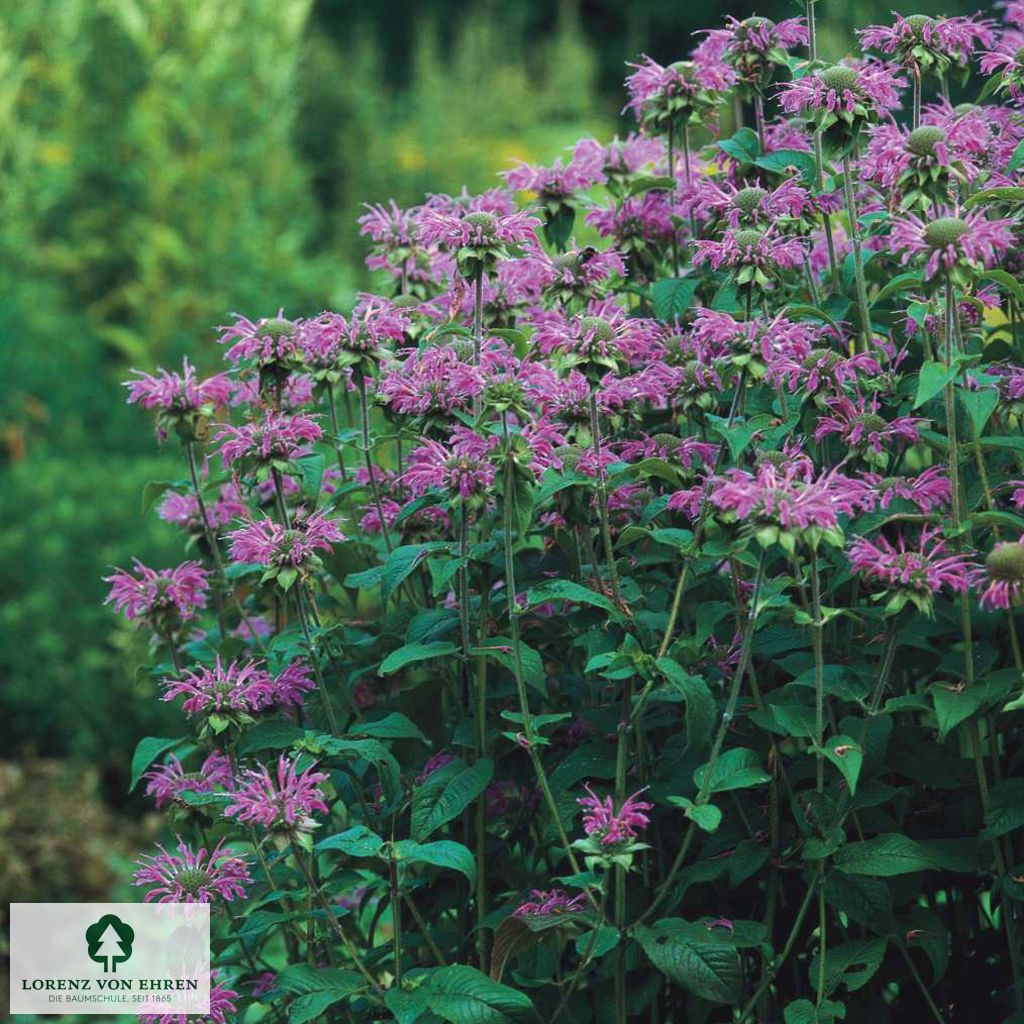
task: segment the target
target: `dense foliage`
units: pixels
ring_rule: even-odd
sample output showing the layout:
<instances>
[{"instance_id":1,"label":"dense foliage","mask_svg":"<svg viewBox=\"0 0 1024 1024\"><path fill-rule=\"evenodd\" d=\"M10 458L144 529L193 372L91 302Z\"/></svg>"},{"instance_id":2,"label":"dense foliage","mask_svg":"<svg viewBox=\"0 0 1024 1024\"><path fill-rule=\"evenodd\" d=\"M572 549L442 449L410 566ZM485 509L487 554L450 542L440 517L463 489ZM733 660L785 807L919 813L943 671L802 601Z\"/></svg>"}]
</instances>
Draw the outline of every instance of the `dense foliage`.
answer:
<instances>
[{"instance_id":1,"label":"dense foliage","mask_svg":"<svg viewBox=\"0 0 1024 1024\"><path fill-rule=\"evenodd\" d=\"M255 310L219 330L229 370L204 379L190 365L132 376L128 400L154 412L159 441L182 452L180 476L148 484L142 501L183 534L189 559L166 569L132 564L111 572L109 600L152 644L151 682L180 714L181 732L140 742L132 777L167 812L177 839L142 858L134 880L152 900L207 900L217 909L215 1022L238 1016L499 1024L515 1021L1021 1020L1021 658L1015 616L1024 588L1019 255L1024 154L1024 7L1010 3L1003 19L911 17L861 31L865 56L830 65L817 60L813 21L733 20L703 35L691 59L665 66L643 57L625 83L638 132L608 145L586 137L553 166L516 165L498 189L367 207L360 223L380 285L344 313ZM950 106L950 79L977 101ZM724 110L752 126L718 132ZM584 225L601 244L578 244Z\"/></svg>"}]
</instances>

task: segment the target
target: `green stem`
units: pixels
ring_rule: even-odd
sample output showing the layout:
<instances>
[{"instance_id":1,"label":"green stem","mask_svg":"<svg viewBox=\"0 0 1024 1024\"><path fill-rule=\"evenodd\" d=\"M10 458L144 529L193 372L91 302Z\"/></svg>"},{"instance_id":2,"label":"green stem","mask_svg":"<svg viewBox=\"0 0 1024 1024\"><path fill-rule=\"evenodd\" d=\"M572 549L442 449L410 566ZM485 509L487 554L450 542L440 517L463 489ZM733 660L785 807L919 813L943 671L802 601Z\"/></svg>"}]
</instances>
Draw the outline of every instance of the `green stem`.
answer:
<instances>
[{"instance_id":1,"label":"green stem","mask_svg":"<svg viewBox=\"0 0 1024 1024\"><path fill-rule=\"evenodd\" d=\"M344 448L338 439L339 433L339 425L333 384L328 383L326 387L328 399L328 414L335 447L337 463L341 477L342 482L347 482L347 470L344 459Z\"/></svg>"},{"instance_id":2,"label":"green stem","mask_svg":"<svg viewBox=\"0 0 1024 1024\"><path fill-rule=\"evenodd\" d=\"M592 388L590 395L590 423L592 438L592 444L596 462L597 484L601 530L613 601L619 610L622 605L611 533L609 507L605 472L602 457L600 425L596 389Z\"/></svg>"},{"instance_id":3,"label":"green stem","mask_svg":"<svg viewBox=\"0 0 1024 1024\"><path fill-rule=\"evenodd\" d=\"M206 505L203 497L194 449L194 442L190 440L184 444L193 491L197 504L204 534L214 564L216 584L214 594L216 613L222 637L226 636L223 614L223 597L228 588L219 546L210 523ZM254 635L250 627L250 634Z\"/></svg>"},{"instance_id":4,"label":"green stem","mask_svg":"<svg viewBox=\"0 0 1024 1024\"><path fill-rule=\"evenodd\" d=\"M373 501L379 518L381 532L388 554L392 553L392 546L384 513L379 489L374 470L375 469L371 454L369 427L369 408L366 378L361 372L358 376L358 385L360 396L361 430L362 434L362 448L365 464L369 479Z\"/></svg>"},{"instance_id":5,"label":"green stem","mask_svg":"<svg viewBox=\"0 0 1024 1024\"><path fill-rule=\"evenodd\" d=\"M392 834L392 842L389 846L388 860L390 889L390 901L392 921L394 968L394 984L400 988L402 979L402 921L400 891L398 876L398 865L394 857L393 848L394 839Z\"/></svg>"},{"instance_id":6,"label":"green stem","mask_svg":"<svg viewBox=\"0 0 1024 1024\"><path fill-rule=\"evenodd\" d=\"M734 716L743 679L746 673L757 619L766 557L765 550L761 549L755 580L742 639L739 659L707 763L703 770L704 776L702 784L694 802L699 806L708 802L714 769L721 752L725 737ZM684 862L697 825L691 821L669 873L659 887L652 902L638 920L638 924L650 917L666 898L678 873Z\"/></svg>"},{"instance_id":7,"label":"green stem","mask_svg":"<svg viewBox=\"0 0 1024 1024\"><path fill-rule=\"evenodd\" d=\"M615 870L615 926L621 937L616 949L615 970L615 1000L617 1024L627 1024L627 1006L625 940L627 905L627 868L617 863ZM633 686L633 680L631 676L625 683L622 695L617 741L615 785L615 807L621 808L626 798L626 781Z\"/></svg>"},{"instance_id":8,"label":"green stem","mask_svg":"<svg viewBox=\"0 0 1024 1024\"><path fill-rule=\"evenodd\" d=\"M913 978L937 1023L938 1024L948 1024L930 994L927 987L912 961L909 953L904 946L900 943L900 949Z\"/></svg>"},{"instance_id":9,"label":"green stem","mask_svg":"<svg viewBox=\"0 0 1024 1024\"><path fill-rule=\"evenodd\" d=\"M859 351L866 352L870 350L871 333L870 314L867 299L866 281L864 273L860 231L850 156L847 151L842 157L844 190L850 229L850 234L854 257L857 301L859 318L861 323L861 341Z\"/></svg>"}]
</instances>

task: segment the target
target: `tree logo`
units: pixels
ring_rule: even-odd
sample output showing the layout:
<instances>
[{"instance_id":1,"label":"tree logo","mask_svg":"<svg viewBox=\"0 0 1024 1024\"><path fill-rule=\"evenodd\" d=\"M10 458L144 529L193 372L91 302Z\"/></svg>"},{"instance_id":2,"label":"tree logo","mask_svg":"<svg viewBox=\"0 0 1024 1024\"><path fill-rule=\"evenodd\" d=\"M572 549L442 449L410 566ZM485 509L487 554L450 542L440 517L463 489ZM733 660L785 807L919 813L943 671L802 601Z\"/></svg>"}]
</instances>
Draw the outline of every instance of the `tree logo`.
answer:
<instances>
[{"instance_id":1,"label":"tree logo","mask_svg":"<svg viewBox=\"0 0 1024 1024\"><path fill-rule=\"evenodd\" d=\"M135 935L133 928L113 914L106 914L87 929L85 935L88 946L88 955L93 961L104 964L104 972L116 972L116 964L126 962L132 955L132 945Z\"/></svg>"}]
</instances>

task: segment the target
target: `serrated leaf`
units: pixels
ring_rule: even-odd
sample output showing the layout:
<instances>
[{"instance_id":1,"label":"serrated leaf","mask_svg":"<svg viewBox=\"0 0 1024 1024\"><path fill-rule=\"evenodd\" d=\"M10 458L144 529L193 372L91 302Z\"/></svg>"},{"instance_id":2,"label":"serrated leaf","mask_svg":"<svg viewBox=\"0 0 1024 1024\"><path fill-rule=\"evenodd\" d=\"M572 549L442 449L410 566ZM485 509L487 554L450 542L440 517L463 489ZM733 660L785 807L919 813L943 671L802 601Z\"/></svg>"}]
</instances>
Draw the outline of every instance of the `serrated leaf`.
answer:
<instances>
[{"instance_id":1,"label":"serrated leaf","mask_svg":"<svg viewBox=\"0 0 1024 1024\"><path fill-rule=\"evenodd\" d=\"M833 764L841 773L845 779L851 795L855 795L857 783L863 762L863 753L860 747L851 737L844 735L838 735L827 740L824 747L811 746L808 752L823 756Z\"/></svg>"},{"instance_id":2,"label":"serrated leaf","mask_svg":"<svg viewBox=\"0 0 1024 1024\"><path fill-rule=\"evenodd\" d=\"M426 1005L429 1010L451 1024L522 1024L539 1020L529 997L523 993L495 981L476 969L465 965L452 965L431 972L417 990L425 996Z\"/></svg>"},{"instance_id":3,"label":"serrated leaf","mask_svg":"<svg viewBox=\"0 0 1024 1024\"><path fill-rule=\"evenodd\" d=\"M943 362L929 361L922 365L918 381L918 385L913 406L915 410L940 393L948 383L958 375L959 369L955 364L947 367Z\"/></svg>"},{"instance_id":4,"label":"serrated leaf","mask_svg":"<svg viewBox=\"0 0 1024 1024\"><path fill-rule=\"evenodd\" d=\"M683 315L691 304L700 280L696 275L683 278L661 278L650 287L655 318L662 320L673 320Z\"/></svg>"},{"instance_id":5,"label":"serrated leaf","mask_svg":"<svg viewBox=\"0 0 1024 1024\"><path fill-rule=\"evenodd\" d=\"M752 787L769 782L772 778L763 768L759 757L754 751L746 748L732 748L722 753L712 768L710 780L705 790L710 794ZM703 790L708 767L704 764L694 772L694 783Z\"/></svg>"},{"instance_id":6,"label":"serrated leaf","mask_svg":"<svg viewBox=\"0 0 1024 1024\"><path fill-rule=\"evenodd\" d=\"M974 871L977 865L977 845L974 839L916 841L899 833L888 833L863 841L848 843L839 850L835 858L835 866L846 873L882 877L890 877L926 870Z\"/></svg>"},{"instance_id":7,"label":"serrated leaf","mask_svg":"<svg viewBox=\"0 0 1024 1024\"><path fill-rule=\"evenodd\" d=\"M716 831L722 820L722 813L720 809L711 804L698 805L688 798L677 796L668 796L669 801L682 809L687 818L693 821L703 830L710 833Z\"/></svg>"},{"instance_id":8,"label":"serrated leaf","mask_svg":"<svg viewBox=\"0 0 1024 1024\"><path fill-rule=\"evenodd\" d=\"M635 927L632 933L652 963L673 982L711 1002L733 1004L742 998L742 975L740 957L736 948L722 943L701 940L693 931L689 923L678 919L664 919L649 927Z\"/></svg>"},{"instance_id":9,"label":"serrated leaf","mask_svg":"<svg viewBox=\"0 0 1024 1024\"><path fill-rule=\"evenodd\" d=\"M784 1011L784 1018L785 1024L832 1024L837 1020L844 1020L846 1016L846 1009L843 1004L825 999L819 1007L809 999L800 999L788 1004Z\"/></svg>"},{"instance_id":10,"label":"serrated leaf","mask_svg":"<svg viewBox=\"0 0 1024 1024\"><path fill-rule=\"evenodd\" d=\"M366 826L358 824L340 833L324 838L316 844L315 849L318 852L337 850L353 857L368 857L377 855L384 845L384 840Z\"/></svg>"},{"instance_id":11,"label":"serrated leaf","mask_svg":"<svg viewBox=\"0 0 1024 1024\"><path fill-rule=\"evenodd\" d=\"M370 722L358 722L352 727L351 732L356 735L367 736L384 739L416 739L425 743L429 742L418 726L405 715L398 712L393 712L381 718Z\"/></svg>"},{"instance_id":12,"label":"serrated leaf","mask_svg":"<svg viewBox=\"0 0 1024 1024\"><path fill-rule=\"evenodd\" d=\"M985 816L985 828L981 834L983 838L991 839L1008 834L1024 826L1024 778L1010 778L996 784L991 787L988 809Z\"/></svg>"},{"instance_id":13,"label":"serrated leaf","mask_svg":"<svg viewBox=\"0 0 1024 1024\"><path fill-rule=\"evenodd\" d=\"M397 547L391 552L381 571L382 594L385 600L393 594L407 577L427 558L436 550L448 546L442 543L424 543Z\"/></svg>"},{"instance_id":14,"label":"serrated leaf","mask_svg":"<svg viewBox=\"0 0 1024 1024\"><path fill-rule=\"evenodd\" d=\"M883 937L846 943L827 949L825 959L825 992L831 994L841 983L851 992L858 990L868 983L880 967L886 951L887 941ZM808 974L812 984L816 985L819 974L817 951L811 961Z\"/></svg>"},{"instance_id":15,"label":"serrated leaf","mask_svg":"<svg viewBox=\"0 0 1024 1024\"><path fill-rule=\"evenodd\" d=\"M567 580L551 580L529 590L527 594L527 603L529 607L550 601L566 600L575 603L591 605L616 614L613 603L608 597L580 584Z\"/></svg>"},{"instance_id":16,"label":"serrated leaf","mask_svg":"<svg viewBox=\"0 0 1024 1024\"><path fill-rule=\"evenodd\" d=\"M245 755L264 750L282 750L290 747L304 736L304 731L292 723L282 720L267 720L256 724L247 730L239 740L238 755Z\"/></svg>"},{"instance_id":17,"label":"serrated leaf","mask_svg":"<svg viewBox=\"0 0 1024 1024\"><path fill-rule=\"evenodd\" d=\"M402 840L391 845L396 859L414 864L423 864L457 871L464 875L471 885L475 884L476 876L476 866L473 854L468 848L461 844L450 840L439 840L422 844L412 840Z\"/></svg>"},{"instance_id":18,"label":"serrated leaf","mask_svg":"<svg viewBox=\"0 0 1024 1024\"><path fill-rule=\"evenodd\" d=\"M411 818L411 834L414 840L422 842L440 827L457 817L475 800L481 795L491 780L494 768L492 759L483 758L470 766L458 759L441 766L429 775L414 791Z\"/></svg>"}]
</instances>

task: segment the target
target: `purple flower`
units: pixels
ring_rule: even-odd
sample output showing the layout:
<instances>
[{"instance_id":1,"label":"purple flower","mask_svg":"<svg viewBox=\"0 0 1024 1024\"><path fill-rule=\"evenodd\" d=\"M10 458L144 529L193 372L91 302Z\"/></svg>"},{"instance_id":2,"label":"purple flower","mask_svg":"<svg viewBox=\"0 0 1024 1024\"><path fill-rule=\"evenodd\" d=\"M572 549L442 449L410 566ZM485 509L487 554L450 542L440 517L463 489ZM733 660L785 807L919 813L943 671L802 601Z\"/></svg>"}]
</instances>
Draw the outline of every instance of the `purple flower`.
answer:
<instances>
[{"instance_id":1,"label":"purple flower","mask_svg":"<svg viewBox=\"0 0 1024 1024\"><path fill-rule=\"evenodd\" d=\"M332 551L332 544L346 540L339 527L340 520L327 519L324 509L306 515L304 509L295 509L290 529L268 517L249 520L240 528L228 534L232 559L238 562L258 564L267 568L305 568L316 555L317 551Z\"/></svg>"},{"instance_id":2,"label":"purple flower","mask_svg":"<svg viewBox=\"0 0 1024 1024\"><path fill-rule=\"evenodd\" d=\"M892 26L871 26L857 31L864 49L875 49L889 56L895 55L901 65L911 71L943 75L952 64L965 64L977 46L991 46L994 40L993 23L989 20L970 16L940 17L935 18L925 15L912 15L906 18L893 11L894 22Z\"/></svg>"},{"instance_id":3,"label":"purple flower","mask_svg":"<svg viewBox=\"0 0 1024 1024\"><path fill-rule=\"evenodd\" d=\"M955 592L965 591L968 586L970 563L964 556L949 554L945 545L939 538L942 531L927 528L922 531L917 548L908 548L906 539L901 533L895 546L880 534L874 542L862 536L854 539L847 550L852 569L866 581L891 590L907 592L890 599L889 610L899 611L906 599L912 600L921 611L930 614L932 597L945 587Z\"/></svg>"},{"instance_id":4,"label":"purple flower","mask_svg":"<svg viewBox=\"0 0 1024 1024\"><path fill-rule=\"evenodd\" d=\"M583 149L564 166L558 158L550 168L517 160L518 167L501 173L511 191L534 192L541 201L546 203L562 201L597 184L603 183L605 179L601 164L592 159L592 151Z\"/></svg>"},{"instance_id":5,"label":"purple flower","mask_svg":"<svg viewBox=\"0 0 1024 1024\"><path fill-rule=\"evenodd\" d=\"M234 384L226 374L219 374L202 381L197 380L194 368L185 357L182 374L158 369L155 376L132 369L139 379L123 382L129 392L128 403L139 403L143 408L160 410L157 428L158 438L163 439L169 427L182 427L188 419L200 415L211 417L218 406L226 405L231 396Z\"/></svg>"},{"instance_id":6,"label":"purple flower","mask_svg":"<svg viewBox=\"0 0 1024 1024\"><path fill-rule=\"evenodd\" d=\"M170 854L158 843L159 854L142 856L138 862L142 866L135 873L132 884L136 886L151 885L144 902L213 903L218 898L227 902L245 898L247 885L252 883L245 859L224 846L223 839L210 853L202 846L196 852L178 836L178 854Z\"/></svg>"},{"instance_id":7,"label":"purple flower","mask_svg":"<svg viewBox=\"0 0 1024 1024\"><path fill-rule=\"evenodd\" d=\"M584 831L589 836L598 838L603 845L611 845L636 840L638 831L647 827L649 819L644 812L652 810L654 805L637 799L644 790L640 790L626 799L617 813L610 794L602 799L596 796L588 783L584 785L589 796L577 798L577 803L585 809L583 820Z\"/></svg>"},{"instance_id":8,"label":"purple flower","mask_svg":"<svg viewBox=\"0 0 1024 1024\"><path fill-rule=\"evenodd\" d=\"M997 544L987 556L983 567L978 568L972 573L970 581L973 587L983 589L979 599L982 607L991 610L1008 609L1019 602L1024 594L1024 537L1017 542Z\"/></svg>"},{"instance_id":9,"label":"purple flower","mask_svg":"<svg viewBox=\"0 0 1024 1024\"><path fill-rule=\"evenodd\" d=\"M951 499L950 481L944 470L937 467L929 467L917 476L911 477L898 476L886 477L871 473L862 473L861 478L871 489L881 509L886 510L893 499L898 497L916 504L921 511L926 514L937 508L949 503Z\"/></svg>"},{"instance_id":10,"label":"purple flower","mask_svg":"<svg viewBox=\"0 0 1024 1024\"><path fill-rule=\"evenodd\" d=\"M752 16L741 21L731 16L727 16L725 29L705 30L705 37L694 52L694 59L698 66L712 66L720 62L731 68L739 80L746 86L760 92L771 80L774 67L785 63L786 49L807 43L808 33L804 18L793 18L774 23L767 18Z\"/></svg>"},{"instance_id":11,"label":"purple flower","mask_svg":"<svg viewBox=\"0 0 1024 1024\"><path fill-rule=\"evenodd\" d=\"M498 437L469 439L464 433L459 440L454 436L450 447L427 438L410 453L407 468L401 479L413 495L418 496L436 488L445 490L464 501L481 498L492 488L497 475L495 467L489 458L490 451L498 444Z\"/></svg>"},{"instance_id":12,"label":"purple flower","mask_svg":"<svg viewBox=\"0 0 1024 1024\"><path fill-rule=\"evenodd\" d=\"M474 398L482 392L485 383L478 368L462 360L453 347L433 347L420 351L415 351L385 374L378 387L379 394L386 403L402 414L423 416L433 413L449 418L458 410L469 411Z\"/></svg>"},{"instance_id":13,"label":"purple flower","mask_svg":"<svg viewBox=\"0 0 1024 1024\"><path fill-rule=\"evenodd\" d=\"M182 1012L176 1013L142 1012L138 1015L141 1024L211 1024L227 1024L228 1015L234 1015L236 1011L234 1000L238 998L239 993L220 984L211 986L209 996L209 1012L191 1014ZM215 976L216 972L211 972L211 978ZM153 1007L160 1005L154 1002Z\"/></svg>"},{"instance_id":14,"label":"purple flower","mask_svg":"<svg viewBox=\"0 0 1024 1024\"><path fill-rule=\"evenodd\" d=\"M152 619L156 628L176 625L194 618L198 611L206 607L210 573L195 561L187 561L173 568L156 571L146 566L135 558L135 575L118 568L111 577L105 577L104 581L113 584L105 603L113 603L115 611L124 613L128 620Z\"/></svg>"},{"instance_id":15,"label":"purple flower","mask_svg":"<svg viewBox=\"0 0 1024 1024\"><path fill-rule=\"evenodd\" d=\"M275 370L286 371L297 356L297 337L299 328L297 323L284 318L282 308L274 318L261 318L255 322L234 312L235 321L234 325L218 327L221 332L219 343L230 345L224 357L237 366L244 361L251 361Z\"/></svg>"},{"instance_id":16,"label":"purple flower","mask_svg":"<svg viewBox=\"0 0 1024 1024\"><path fill-rule=\"evenodd\" d=\"M821 441L824 437L835 434L847 445L868 447L877 457L888 459L887 449L897 443L914 444L920 439L919 427L928 421L919 418L909 417L896 417L888 421L878 413L878 394L872 396L870 403L860 394L855 402L845 394L826 399L825 404L832 415L819 417L814 434L814 441Z\"/></svg>"},{"instance_id":17,"label":"purple flower","mask_svg":"<svg viewBox=\"0 0 1024 1024\"><path fill-rule=\"evenodd\" d=\"M311 419L302 415L284 415L268 409L262 420L238 427L228 424L222 424L214 440L222 442L219 451L224 468L246 460L252 460L258 465L286 463L303 453L308 445L322 438L322 429Z\"/></svg>"},{"instance_id":18,"label":"purple flower","mask_svg":"<svg viewBox=\"0 0 1024 1024\"><path fill-rule=\"evenodd\" d=\"M907 84L887 65L877 62L860 62L855 66L851 64L837 64L811 72L780 87L779 102L786 113L801 114L814 120L821 130L828 131L841 121L854 130L866 122L888 117L890 112L900 106L900 90Z\"/></svg>"},{"instance_id":19,"label":"purple flower","mask_svg":"<svg viewBox=\"0 0 1024 1024\"><path fill-rule=\"evenodd\" d=\"M751 228L729 229L720 240L709 239L697 240L693 263L699 265L707 262L713 270L737 269L736 283L740 285L756 284L762 288L769 287L771 278L777 276L780 270L790 270L802 266L806 253L804 241L798 238L780 236L774 230L762 231Z\"/></svg>"},{"instance_id":20,"label":"purple flower","mask_svg":"<svg viewBox=\"0 0 1024 1024\"><path fill-rule=\"evenodd\" d=\"M188 716L220 714L235 711L250 714L274 708L285 708L302 704L304 694L314 688L309 667L303 662L292 662L276 677L267 671L261 661L253 661L242 664L233 661L225 668L218 657L213 668L202 667L198 672L186 670L181 678L163 679L164 692L163 699L169 701L181 695L186 696L181 708Z\"/></svg>"},{"instance_id":21,"label":"purple flower","mask_svg":"<svg viewBox=\"0 0 1024 1024\"><path fill-rule=\"evenodd\" d=\"M243 771L239 779L233 802L224 811L225 817L233 817L245 824L256 822L268 829L308 831L317 827L311 816L314 811L329 812L319 785L327 780L327 775L313 770L312 765L299 774L294 763L283 753L279 758L275 778L265 765Z\"/></svg>"},{"instance_id":22,"label":"purple flower","mask_svg":"<svg viewBox=\"0 0 1024 1024\"><path fill-rule=\"evenodd\" d=\"M899 253L904 265L922 255L927 257L924 270L925 277L931 279L939 275L940 267L952 272L962 259L989 268L1005 253L1012 241L1010 220L989 220L980 211L971 211L962 216L943 217L926 222L910 214L893 221L890 236L893 251Z\"/></svg>"},{"instance_id":23,"label":"purple flower","mask_svg":"<svg viewBox=\"0 0 1024 1024\"><path fill-rule=\"evenodd\" d=\"M204 529L198 501L194 494L168 491L159 507L158 514L163 521L183 527L194 533L202 533ZM241 496L239 488L235 483L222 485L216 498L211 502L208 496L205 501L207 526L213 530L226 525L246 513L246 506Z\"/></svg>"},{"instance_id":24,"label":"purple flower","mask_svg":"<svg viewBox=\"0 0 1024 1024\"><path fill-rule=\"evenodd\" d=\"M416 778L416 783L421 784L440 768L454 760L453 755L444 752L433 755L426 761L421 772Z\"/></svg>"},{"instance_id":25,"label":"purple flower","mask_svg":"<svg viewBox=\"0 0 1024 1024\"><path fill-rule=\"evenodd\" d=\"M435 244L448 251L454 251L464 247L517 246L536 239L536 230L540 225L539 219L526 211L503 214L483 210L451 213L427 207L423 209L418 218L418 226L422 239L429 244Z\"/></svg>"},{"instance_id":26,"label":"purple flower","mask_svg":"<svg viewBox=\"0 0 1024 1024\"><path fill-rule=\"evenodd\" d=\"M551 916L582 912L586 908L587 900L585 893L570 898L560 887L549 890L533 890L530 895L531 899L521 904L513 913L513 917L536 916Z\"/></svg>"},{"instance_id":27,"label":"purple flower","mask_svg":"<svg viewBox=\"0 0 1024 1024\"><path fill-rule=\"evenodd\" d=\"M168 762L145 773L143 778L147 780L146 795L154 797L157 811L170 802L184 807L188 804L179 797L185 791L204 793L214 792L218 786L227 789L233 789L234 779L230 758L218 751L213 751L205 760L198 772L186 773L177 757L170 755Z\"/></svg>"}]
</instances>

